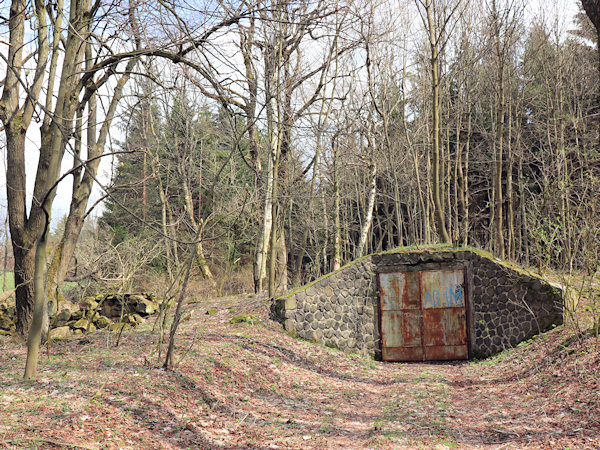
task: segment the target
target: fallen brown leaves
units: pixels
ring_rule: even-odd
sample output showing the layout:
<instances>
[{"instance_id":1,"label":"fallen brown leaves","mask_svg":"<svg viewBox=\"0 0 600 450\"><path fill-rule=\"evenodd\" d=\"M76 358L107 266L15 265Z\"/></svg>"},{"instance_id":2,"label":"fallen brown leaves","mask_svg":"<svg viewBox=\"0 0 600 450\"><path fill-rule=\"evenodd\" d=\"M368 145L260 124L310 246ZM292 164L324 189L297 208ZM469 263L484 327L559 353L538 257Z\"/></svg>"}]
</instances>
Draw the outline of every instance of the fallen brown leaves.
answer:
<instances>
[{"instance_id":1,"label":"fallen brown leaves","mask_svg":"<svg viewBox=\"0 0 600 450\"><path fill-rule=\"evenodd\" d=\"M596 448L600 446L600 392L597 379L600 350L598 337L576 339L561 328L482 362L393 364L377 362L358 355L350 355L285 335L279 325L268 320L266 300L240 297L217 300L205 305L190 305L191 318L180 327L175 370L163 371L154 351L157 335L151 332L149 323L126 334L115 349L113 336L105 332L53 343L40 361L40 376L34 383L21 380L25 357L24 346L0 339L0 447L77 448L369 448L483 448ZM261 324L229 324L230 317L242 313L258 314ZM218 314L205 315L206 309L217 308Z\"/></svg>"}]
</instances>

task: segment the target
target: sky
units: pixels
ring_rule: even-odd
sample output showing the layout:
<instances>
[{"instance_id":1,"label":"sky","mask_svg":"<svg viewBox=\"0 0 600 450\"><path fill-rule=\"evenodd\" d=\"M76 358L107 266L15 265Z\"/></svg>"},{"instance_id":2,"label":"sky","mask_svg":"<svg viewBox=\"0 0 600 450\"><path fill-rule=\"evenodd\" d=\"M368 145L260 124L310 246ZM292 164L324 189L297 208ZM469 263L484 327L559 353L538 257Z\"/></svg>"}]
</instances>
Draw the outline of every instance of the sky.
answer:
<instances>
[{"instance_id":1,"label":"sky","mask_svg":"<svg viewBox=\"0 0 600 450\"><path fill-rule=\"evenodd\" d=\"M571 26L573 16L579 9L578 0L530 0L526 12L528 20L532 20L537 17L544 17L547 24L557 24L561 34L566 32ZM34 129L28 136L28 142L26 152L26 158L28 199L30 203L33 189L34 177L37 165L39 142L39 130ZM72 177L68 177L59 184L52 211L52 227L69 211L72 181ZM0 218L3 224L6 211L6 192L5 159L3 157L2 166L0 172ZM110 178L111 160L108 156L103 161L100 166L98 178L102 183L107 184ZM69 170L73 163L73 158L67 154L64 159L62 167L63 173ZM96 186L93 191L89 204L93 204L103 193L102 189ZM121 137L118 128L118 118L114 118L112 138L117 140ZM0 51L5 51L6 47L2 41L3 33L5 26L0 25ZM101 214L101 206L95 213L95 215ZM9 4L0 0L0 4Z\"/></svg>"}]
</instances>

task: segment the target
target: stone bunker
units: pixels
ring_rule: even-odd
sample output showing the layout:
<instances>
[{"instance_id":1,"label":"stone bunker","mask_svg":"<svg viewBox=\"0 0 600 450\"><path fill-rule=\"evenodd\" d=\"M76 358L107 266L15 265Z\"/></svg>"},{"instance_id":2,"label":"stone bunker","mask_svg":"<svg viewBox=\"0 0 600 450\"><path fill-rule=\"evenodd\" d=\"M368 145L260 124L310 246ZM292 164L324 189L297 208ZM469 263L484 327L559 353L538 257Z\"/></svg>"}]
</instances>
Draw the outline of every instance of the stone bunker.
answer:
<instances>
[{"instance_id":1,"label":"stone bunker","mask_svg":"<svg viewBox=\"0 0 600 450\"><path fill-rule=\"evenodd\" d=\"M275 300L272 306L273 316L282 322L285 329L294 335L345 351L366 354L388 361L444 360L488 357L563 322L562 291L537 276L479 250L439 248L426 250L397 249L393 252L369 255L350 263L333 273L326 275Z\"/></svg>"}]
</instances>

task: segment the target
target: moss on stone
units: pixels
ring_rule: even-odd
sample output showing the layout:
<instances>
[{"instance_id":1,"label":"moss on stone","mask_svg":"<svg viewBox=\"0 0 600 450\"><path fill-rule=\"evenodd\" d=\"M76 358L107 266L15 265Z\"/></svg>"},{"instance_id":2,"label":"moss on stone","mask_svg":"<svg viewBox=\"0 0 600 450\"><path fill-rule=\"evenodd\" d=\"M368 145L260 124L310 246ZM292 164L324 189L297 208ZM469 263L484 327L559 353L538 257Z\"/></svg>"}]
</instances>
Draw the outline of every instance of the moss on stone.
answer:
<instances>
[{"instance_id":1,"label":"moss on stone","mask_svg":"<svg viewBox=\"0 0 600 450\"><path fill-rule=\"evenodd\" d=\"M369 254L357 259L350 262L336 270L322 276L317 279L310 282L302 286L296 288L279 297L276 298L276 300L285 299L297 293L305 290L324 280L333 276L359 263L373 256L373 254Z\"/></svg>"},{"instance_id":2,"label":"moss on stone","mask_svg":"<svg viewBox=\"0 0 600 450\"><path fill-rule=\"evenodd\" d=\"M272 317L281 322L288 333L311 342L315 341L327 345L329 336L324 337L318 327L332 329L332 323L324 324L316 303L323 305L324 315L333 310L339 315L334 317L340 324L342 344L338 346L345 351L362 345L361 350L371 352L373 345L366 347L364 342L357 343L347 331L346 316L350 314L360 315L360 320L373 321L374 310L369 317L363 317L363 306L349 307L348 295L365 298L365 302L376 302L377 289L373 289L377 272L407 265L415 269L425 270L449 263L454 267L459 263L470 266L473 277L473 298L479 298L478 309L474 310L474 319L478 321L471 326L478 330L485 329L485 336L477 339L472 350L474 356L485 356L516 344L523 336L546 329L554 323L560 323L559 308L562 295L560 287L552 286L541 276L515 264L498 258L486 251L469 247L453 247L447 244L422 247L401 247L365 256L349 263L337 270L295 289L276 299L271 306ZM531 312L539 322L534 323L528 315L511 306L524 295L533 302L538 314ZM370 330L365 328L358 332L376 339L372 324ZM496 302L502 304L508 315L500 319ZM509 296L503 292L516 288L515 298L509 302ZM338 275L342 270L347 272L330 282L328 278ZM509 333L506 327L516 327L516 320L520 325ZM488 329L488 325L499 331L493 333ZM548 308L549 303L555 304L555 308ZM354 267L358 262L364 265ZM345 323L341 322L343 313Z\"/></svg>"},{"instance_id":3,"label":"moss on stone","mask_svg":"<svg viewBox=\"0 0 600 450\"><path fill-rule=\"evenodd\" d=\"M255 324L259 322L259 321L256 315L252 314L240 314L235 316L230 320L231 325L232 324L240 323L244 323Z\"/></svg>"},{"instance_id":4,"label":"moss on stone","mask_svg":"<svg viewBox=\"0 0 600 450\"><path fill-rule=\"evenodd\" d=\"M475 250L468 247L462 247L456 248L451 246L451 244L432 244L432 245L421 247L414 246L402 247L398 247L384 251L367 255L347 263L338 269L322 276L306 284L293 289L283 295L276 298L275 300L284 299L303 291L326 279L335 275L357 264L374 256L394 254L398 254L436 252L446 252L473 251ZM495 260L493 256L490 254L489 259Z\"/></svg>"}]
</instances>

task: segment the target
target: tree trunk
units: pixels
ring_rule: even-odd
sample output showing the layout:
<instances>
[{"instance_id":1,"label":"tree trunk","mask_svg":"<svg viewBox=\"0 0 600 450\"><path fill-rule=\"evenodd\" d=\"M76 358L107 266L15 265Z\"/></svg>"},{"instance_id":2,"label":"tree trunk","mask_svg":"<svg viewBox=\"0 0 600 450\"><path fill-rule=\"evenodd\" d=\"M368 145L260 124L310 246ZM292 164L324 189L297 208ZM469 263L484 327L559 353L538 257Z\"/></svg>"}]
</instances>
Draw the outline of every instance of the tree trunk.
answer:
<instances>
[{"instance_id":1,"label":"tree trunk","mask_svg":"<svg viewBox=\"0 0 600 450\"><path fill-rule=\"evenodd\" d=\"M431 55L432 102L433 130L433 150L432 157L433 161L432 188L434 211L439 237L442 242L450 242L450 238L446 226L444 212L442 205L442 190L443 186L441 169L440 130L441 111L440 94L438 42L435 35L435 25L433 17L432 4L431 0L427 0L425 6L427 17L427 22Z\"/></svg>"},{"instance_id":2,"label":"tree trunk","mask_svg":"<svg viewBox=\"0 0 600 450\"><path fill-rule=\"evenodd\" d=\"M6 185L7 192L9 224L14 261L14 281L16 289L16 333L23 338L27 336L32 319L34 304L34 293L33 280L35 261L35 236L27 226L25 211L26 200L25 195L26 190L24 177L16 177L8 177ZM25 173L24 153L25 149L25 133L19 130L15 131L11 126L5 128L7 151L7 174Z\"/></svg>"},{"instance_id":3,"label":"tree trunk","mask_svg":"<svg viewBox=\"0 0 600 450\"><path fill-rule=\"evenodd\" d=\"M530 266L530 251L528 231L528 217L526 204L527 200L525 188L525 181L523 173L523 157L519 157L518 174L520 196L521 218L521 225L522 235L521 250L525 252L525 265Z\"/></svg>"},{"instance_id":4,"label":"tree trunk","mask_svg":"<svg viewBox=\"0 0 600 450\"><path fill-rule=\"evenodd\" d=\"M269 243L273 220L272 212L273 198L273 167L272 158L269 156L267 171L267 177L265 185L263 216L262 224L257 243L255 254L253 276L254 274L254 288L256 293L262 292L264 288L264 283L266 276L266 270L267 256L269 249Z\"/></svg>"},{"instance_id":5,"label":"tree trunk","mask_svg":"<svg viewBox=\"0 0 600 450\"><path fill-rule=\"evenodd\" d=\"M180 174L182 177L182 184L184 191L184 196L186 207L185 209L189 220L193 227L197 232L199 242L196 243L194 251L195 253L195 260L204 278L210 282L213 286L216 286L213 274L209 267L205 257L201 239L202 239L202 230L205 224L201 221L197 221L195 216L192 193L187 180L187 173L184 168L180 168Z\"/></svg>"},{"instance_id":6,"label":"tree trunk","mask_svg":"<svg viewBox=\"0 0 600 450\"><path fill-rule=\"evenodd\" d=\"M267 82L268 96L267 111L269 131L269 144L270 148L269 165L269 170L267 182L267 192L265 196L265 219L264 224L265 242L269 242L270 251L268 281L268 292L270 297L275 296L276 282L275 278L276 274L277 259L278 193L279 162L282 142L281 129L281 116L279 108L279 73L274 64L274 60L266 60L270 65L270 69ZM270 218L269 230L270 234L266 234L267 224L267 208L269 211L269 220ZM267 251L265 243L263 264L266 264L266 257ZM275 61L279 62L279 58L275 57ZM269 55L272 59L275 55Z\"/></svg>"},{"instance_id":7,"label":"tree trunk","mask_svg":"<svg viewBox=\"0 0 600 450\"><path fill-rule=\"evenodd\" d=\"M87 138L88 160L83 164L79 153L77 153L74 162L75 169L73 173L74 181L70 207L63 234L55 255L51 266L53 270L48 279L48 301L53 303L54 308L57 309L61 293L62 287L80 235L85 220L87 205L94 184L109 131L117 106L122 96L123 90L129 78L129 74L137 63L137 59L133 57L127 64L124 73L117 82L99 134L97 136L97 102L95 93L91 96L88 102L88 119ZM77 113L78 119L76 123L78 146L81 147L81 122L82 110ZM92 63L92 54L90 48L86 47L86 68L89 69ZM146 161L144 153L144 171Z\"/></svg>"},{"instance_id":8,"label":"tree trunk","mask_svg":"<svg viewBox=\"0 0 600 450\"><path fill-rule=\"evenodd\" d=\"M333 271L338 270L341 266L341 234L340 211L340 196L337 169L337 149L335 143L333 145L333 179L334 201L334 233L332 269Z\"/></svg>"},{"instance_id":9,"label":"tree trunk","mask_svg":"<svg viewBox=\"0 0 600 450\"><path fill-rule=\"evenodd\" d=\"M460 209L459 210L459 214L461 218L459 228L459 237L458 241L460 245L465 246L468 244L469 220L468 186L468 170L471 128L471 118L469 114L466 142L459 146L457 158L458 193ZM463 146L464 148L464 170L463 167Z\"/></svg>"},{"instance_id":10,"label":"tree trunk","mask_svg":"<svg viewBox=\"0 0 600 450\"><path fill-rule=\"evenodd\" d=\"M312 168L313 175L311 181L309 195L308 211L310 219L309 223L305 224L303 234L300 243L300 248L296 257L295 272L293 275L293 285L301 285L303 263L304 255L305 257L309 232L311 225L314 224L314 201L316 189L316 183L319 160L319 155L321 151L321 138L320 133L317 136L317 142L313 164L313 170Z\"/></svg>"},{"instance_id":11,"label":"tree trunk","mask_svg":"<svg viewBox=\"0 0 600 450\"><path fill-rule=\"evenodd\" d=\"M47 318L45 290L46 276L46 252L48 233L49 219L47 223L40 224L41 229L36 244L34 278L33 282L34 290L34 305L31 325L28 332L27 347L27 355L24 378L30 380L36 377L39 354L39 350L44 331L44 322Z\"/></svg>"},{"instance_id":12,"label":"tree trunk","mask_svg":"<svg viewBox=\"0 0 600 450\"><path fill-rule=\"evenodd\" d=\"M278 205L276 200L278 194L277 190L278 184L277 176L279 164L278 163L278 150L275 155L273 155L274 162L273 167L273 201L271 204L272 216L273 218L271 230L270 243L269 271L268 284L268 291L269 297L273 298L275 296L276 286L277 259L278 245L277 239L278 237Z\"/></svg>"},{"instance_id":13,"label":"tree trunk","mask_svg":"<svg viewBox=\"0 0 600 450\"><path fill-rule=\"evenodd\" d=\"M371 177L369 194L365 220L363 222L359 241L356 254L356 258L362 257L370 230L372 226L373 218L373 213L376 195L376 165L372 161L370 173ZM383 238L383 232L381 237Z\"/></svg>"},{"instance_id":14,"label":"tree trunk","mask_svg":"<svg viewBox=\"0 0 600 450\"><path fill-rule=\"evenodd\" d=\"M509 104L509 118L507 144L507 166L506 185L507 206L508 210L507 212L508 244L507 255L511 260L515 260L515 249L516 245L514 221L514 215L513 170L514 166L512 144L512 110Z\"/></svg>"},{"instance_id":15,"label":"tree trunk","mask_svg":"<svg viewBox=\"0 0 600 450\"><path fill-rule=\"evenodd\" d=\"M322 206L323 219L324 229L324 234L322 250L323 261L322 262L323 265L321 273L324 274L329 272L329 261L328 254L330 235L330 230L326 197L325 196L325 190L322 190L321 200Z\"/></svg>"},{"instance_id":16,"label":"tree trunk","mask_svg":"<svg viewBox=\"0 0 600 450\"><path fill-rule=\"evenodd\" d=\"M600 0L581 0L581 3L587 15L595 27L597 36L597 50L598 54L597 65L598 76L600 77ZM596 133L596 140L600 139L600 84L598 84L598 90L596 94L596 104L593 113L595 113Z\"/></svg>"},{"instance_id":17,"label":"tree trunk","mask_svg":"<svg viewBox=\"0 0 600 450\"><path fill-rule=\"evenodd\" d=\"M494 182L494 206L495 210L494 227L494 233L495 253L501 258L505 258L504 228L503 213L503 185L502 181L503 175L503 149L505 117L505 103L503 66L499 75L499 102L497 114L497 139L495 159Z\"/></svg>"}]
</instances>

